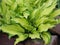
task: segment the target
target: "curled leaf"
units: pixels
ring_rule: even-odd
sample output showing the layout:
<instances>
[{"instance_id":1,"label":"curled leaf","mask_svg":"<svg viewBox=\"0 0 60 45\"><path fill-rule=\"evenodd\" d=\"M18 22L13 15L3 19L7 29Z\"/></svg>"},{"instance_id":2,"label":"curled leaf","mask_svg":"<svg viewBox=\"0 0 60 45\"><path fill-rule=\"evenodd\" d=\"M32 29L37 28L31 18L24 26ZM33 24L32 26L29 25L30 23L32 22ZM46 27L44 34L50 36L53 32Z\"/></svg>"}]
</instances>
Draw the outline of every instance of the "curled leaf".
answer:
<instances>
[{"instance_id":1,"label":"curled leaf","mask_svg":"<svg viewBox=\"0 0 60 45\"><path fill-rule=\"evenodd\" d=\"M51 40L51 36L50 33L44 32L43 33L41 36L43 39L45 43L45 44L49 44Z\"/></svg>"},{"instance_id":2,"label":"curled leaf","mask_svg":"<svg viewBox=\"0 0 60 45\"><path fill-rule=\"evenodd\" d=\"M20 42L25 40L28 36L27 34L18 34L19 37L17 38L14 44L15 45Z\"/></svg>"}]
</instances>

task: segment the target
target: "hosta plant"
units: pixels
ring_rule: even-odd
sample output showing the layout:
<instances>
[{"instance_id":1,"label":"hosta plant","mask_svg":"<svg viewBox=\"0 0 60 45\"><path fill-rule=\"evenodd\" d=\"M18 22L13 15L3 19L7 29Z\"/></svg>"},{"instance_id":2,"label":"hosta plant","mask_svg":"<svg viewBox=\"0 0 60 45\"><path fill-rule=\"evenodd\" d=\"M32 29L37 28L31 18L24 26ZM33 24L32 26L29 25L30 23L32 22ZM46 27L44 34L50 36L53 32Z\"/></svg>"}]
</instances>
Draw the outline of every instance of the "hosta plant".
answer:
<instances>
[{"instance_id":1,"label":"hosta plant","mask_svg":"<svg viewBox=\"0 0 60 45\"><path fill-rule=\"evenodd\" d=\"M9 36L9 39L13 36L17 35L19 37L17 38L16 39L16 40L14 44L15 45L20 42L23 41L28 38L35 39L41 39L46 43L44 44L48 44L50 42L51 38L51 36L48 30L49 29L53 27L60 22L59 19L54 18L60 14L60 9L55 9L55 8L57 4L57 0L0 0L0 30L1 30L5 33L9 34L8 38Z\"/></svg>"}]
</instances>

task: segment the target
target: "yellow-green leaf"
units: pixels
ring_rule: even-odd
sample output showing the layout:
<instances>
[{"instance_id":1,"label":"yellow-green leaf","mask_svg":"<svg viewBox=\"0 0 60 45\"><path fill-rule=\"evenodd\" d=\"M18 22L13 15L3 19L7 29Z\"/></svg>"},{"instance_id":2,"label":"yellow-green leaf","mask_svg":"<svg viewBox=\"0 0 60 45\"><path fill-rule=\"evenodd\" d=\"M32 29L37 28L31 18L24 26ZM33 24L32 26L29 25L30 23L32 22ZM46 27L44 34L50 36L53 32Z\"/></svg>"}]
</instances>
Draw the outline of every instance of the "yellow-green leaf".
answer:
<instances>
[{"instance_id":1,"label":"yellow-green leaf","mask_svg":"<svg viewBox=\"0 0 60 45\"><path fill-rule=\"evenodd\" d=\"M12 25L5 25L1 26L1 30L6 33L9 33L15 35L22 32L25 32L23 28L20 26L16 24Z\"/></svg>"},{"instance_id":2,"label":"yellow-green leaf","mask_svg":"<svg viewBox=\"0 0 60 45\"><path fill-rule=\"evenodd\" d=\"M51 40L51 36L50 33L45 32L44 31L42 35L41 33L41 36L43 39L45 43L45 44L49 44Z\"/></svg>"}]
</instances>

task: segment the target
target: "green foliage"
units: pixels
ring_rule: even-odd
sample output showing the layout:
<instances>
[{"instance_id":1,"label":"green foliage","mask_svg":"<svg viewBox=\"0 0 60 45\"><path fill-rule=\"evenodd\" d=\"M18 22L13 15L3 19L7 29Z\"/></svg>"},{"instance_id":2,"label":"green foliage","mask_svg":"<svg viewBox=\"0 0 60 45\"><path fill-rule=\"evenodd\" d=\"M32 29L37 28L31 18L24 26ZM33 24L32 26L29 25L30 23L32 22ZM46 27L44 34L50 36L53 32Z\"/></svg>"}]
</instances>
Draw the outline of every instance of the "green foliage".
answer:
<instances>
[{"instance_id":1,"label":"green foliage","mask_svg":"<svg viewBox=\"0 0 60 45\"><path fill-rule=\"evenodd\" d=\"M60 0L58 0L58 8L60 8Z\"/></svg>"},{"instance_id":2,"label":"green foliage","mask_svg":"<svg viewBox=\"0 0 60 45\"><path fill-rule=\"evenodd\" d=\"M29 23L25 18L15 18L11 20L16 21L14 22L18 23L27 30L30 31L34 29L35 28L31 25Z\"/></svg>"},{"instance_id":3,"label":"green foliage","mask_svg":"<svg viewBox=\"0 0 60 45\"><path fill-rule=\"evenodd\" d=\"M46 44L50 43L51 37L50 33L45 32L41 34L41 36L45 42L45 44Z\"/></svg>"},{"instance_id":4,"label":"green foliage","mask_svg":"<svg viewBox=\"0 0 60 45\"><path fill-rule=\"evenodd\" d=\"M47 30L55 25L47 24L49 23L45 24L41 24L38 28L38 31L40 32L49 31Z\"/></svg>"},{"instance_id":5,"label":"green foliage","mask_svg":"<svg viewBox=\"0 0 60 45\"><path fill-rule=\"evenodd\" d=\"M24 29L20 26L19 25L15 24L14 25L2 25L1 28L4 32L7 32L7 33L12 33L12 34L23 33L25 32ZM12 27L12 28L11 28ZM10 31L11 31L11 32ZM14 32L14 33L13 33ZM16 32L16 33L15 33Z\"/></svg>"},{"instance_id":6,"label":"green foliage","mask_svg":"<svg viewBox=\"0 0 60 45\"><path fill-rule=\"evenodd\" d=\"M37 39L35 38L40 39L41 39L40 34L38 31L34 30L32 34L29 34L29 37L31 37L31 39Z\"/></svg>"},{"instance_id":7,"label":"green foliage","mask_svg":"<svg viewBox=\"0 0 60 45\"><path fill-rule=\"evenodd\" d=\"M54 18L60 14L60 9L55 9L55 7L57 4L57 0L1 0L0 3L0 30L2 30L4 32L9 34L9 39L13 36L17 35L18 37L15 42L14 45L15 45L20 42L25 40L25 39L30 37L32 39L42 39L46 42L44 43L47 44L50 42L51 38L51 35L47 32L49 32L48 29L53 27L57 24L60 23L60 19L56 19Z\"/></svg>"}]
</instances>

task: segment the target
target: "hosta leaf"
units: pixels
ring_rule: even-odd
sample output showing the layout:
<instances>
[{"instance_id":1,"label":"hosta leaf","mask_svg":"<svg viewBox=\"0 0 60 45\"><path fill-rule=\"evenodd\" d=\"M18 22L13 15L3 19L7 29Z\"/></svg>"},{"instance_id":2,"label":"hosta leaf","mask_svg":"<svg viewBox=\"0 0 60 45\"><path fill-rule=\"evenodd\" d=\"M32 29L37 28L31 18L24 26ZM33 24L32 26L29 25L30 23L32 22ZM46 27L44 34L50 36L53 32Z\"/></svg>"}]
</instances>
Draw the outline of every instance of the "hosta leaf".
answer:
<instances>
[{"instance_id":1,"label":"hosta leaf","mask_svg":"<svg viewBox=\"0 0 60 45\"><path fill-rule=\"evenodd\" d=\"M32 20L36 17L35 16L40 14L40 8L36 9L35 9L30 16L30 20Z\"/></svg>"},{"instance_id":2,"label":"hosta leaf","mask_svg":"<svg viewBox=\"0 0 60 45\"><path fill-rule=\"evenodd\" d=\"M24 8L27 8L31 13L33 9L33 5L31 1L32 0L25 0L24 2L24 6L27 6ZM25 2L26 2L26 3L25 4Z\"/></svg>"},{"instance_id":3,"label":"hosta leaf","mask_svg":"<svg viewBox=\"0 0 60 45\"><path fill-rule=\"evenodd\" d=\"M16 0L16 2L19 6L23 6L24 2L24 0Z\"/></svg>"},{"instance_id":4,"label":"hosta leaf","mask_svg":"<svg viewBox=\"0 0 60 45\"><path fill-rule=\"evenodd\" d=\"M11 16L9 11L7 9L7 12L4 19L6 20L4 21L8 24L10 24L10 18Z\"/></svg>"},{"instance_id":5,"label":"hosta leaf","mask_svg":"<svg viewBox=\"0 0 60 45\"><path fill-rule=\"evenodd\" d=\"M48 31L48 29L53 27L55 25L47 24L42 24L38 27L38 31L41 32Z\"/></svg>"},{"instance_id":6,"label":"hosta leaf","mask_svg":"<svg viewBox=\"0 0 60 45\"><path fill-rule=\"evenodd\" d=\"M49 18L47 17L43 17L39 19L37 19L34 23L34 24L37 28L40 24L42 24Z\"/></svg>"},{"instance_id":7,"label":"hosta leaf","mask_svg":"<svg viewBox=\"0 0 60 45\"><path fill-rule=\"evenodd\" d=\"M11 6L11 10L15 10L17 7L17 3L15 1Z\"/></svg>"},{"instance_id":8,"label":"hosta leaf","mask_svg":"<svg viewBox=\"0 0 60 45\"><path fill-rule=\"evenodd\" d=\"M34 2L34 6L35 5L40 1L42 0L37 0Z\"/></svg>"},{"instance_id":9,"label":"hosta leaf","mask_svg":"<svg viewBox=\"0 0 60 45\"><path fill-rule=\"evenodd\" d=\"M5 2L2 1L1 6L2 12L0 12L4 14L2 15L6 14L7 9L7 5L6 7ZM4 7L3 8L3 6L4 6Z\"/></svg>"},{"instance_id":10,"label":"hosta leaf","mask_svg":"<svg viewBox=\"0 0 60 45\"><path fill-rule=\"evenodd\" d=\"M18 34L19 37L17 38L14 44L15 45L20 42L25 40L28 36L27 34Z\"/></svg>"},{"instance_id":11,"label":"hosta leaf","mask_svg":"<svg viewBox=\"0 0 60 45\"><path fill-rule=\"evenodd\" d=\"M13 2L10 0L2 0L8 5L12 5Z\"/></svg>"},{"instance_id":12,"label":"hosta leaf","mask_svg":"<svg viewBox=\"0 0 60 45\"><path fill-rule=\"evenodd\" d=\"M50 33L44 32L41 34L41 36L43 39L45 43L45 44L49 44L51 40L51 36Z\"/></svg>"},{"instance_id":13,"label":"hosta leaf","mask_svg":"<svg viewBox=\"0 0 60 45\"><path fill-rule=\"evenodd\" d=\"M40 39L40 35L39 32L35 31L37 32L33 32L32 34L29 34L29 37L32 39L37 39L35 38Z\"/></svg>"},{"instance_id":14,"label":"hosta leaf","mask_svg":"<svg viewBox=\"0 0 60 45\"><path fill-rule=\"evenodd\" d=\"M50 14L50 17L55 17L59 15L60 15L60 9L58 9L54 11Z\"/></svg>"},{"instance_id":15,"label":"hosta leaf","mask_svg":"<svg viewBox=\"0 0 60 45\"><path fill-rule=\"evenodd\" d=\"M56 2L55 0L54 3L53 3L48 7L45 9L44 10L41 14L42 16L47 15L48 15L52 12L56 5L57 0ZM50 3L49 2L49 4L50 4Z\"/></svg>"},{"instance_id":16,"label":"hosta leaf","mask_svg":"<svg viewBox=\"0 0 60 45\"><path fill-rule=\"evenodd\" d=\"M57 0L46 0L48 1L45 0L45 3L42 3L46 5L44 6L47 7L51 6L53 2L57 2Z\"/></svg>"},{"instance_id":17,"label":"hosta leaf","mask_svg":"<svg viewBox=\"0 0 60 45\"><path fill-rule=\"evenodd\" d=\"M60 19L52 19L48 18L45 22L46 23L51 23L49 24L54 25L58 24L59 20Z\"/></svg>"},{"instance_id":18,"label":"hosta leaf","mask_svg":"<svg viewBox=\"0 0 60 45\"><path fill-rule=\"evenodd\" d=\"M12 34L9 34L8 38L11 39L11 37L16 36Z\"/></svg>"},{"instance_id":19,"label":"hosta leaf","mask_svg":"<svg viewBox=\"0 0 60 45\"><path fill-rule=\"evenodd\" d=\"M16 21L14 22L18 23L23 27L29 31L33 30L34 28L34 27L30 25L28 21L24 18L15 18L11 20Z\"/></svg>"},{"instance_id":20,"label":"hosta leaf","mask_svg":"<svg viewBox=\"0 0 60 45\"><path fill-rule=\"evenodd\" d=\"M9 33L15 35L19 33L24 32L24 29L20 26L16 24L14 25L5 25L1 26L1 30L4 32Z\"/></svg>"}]
</instances>

